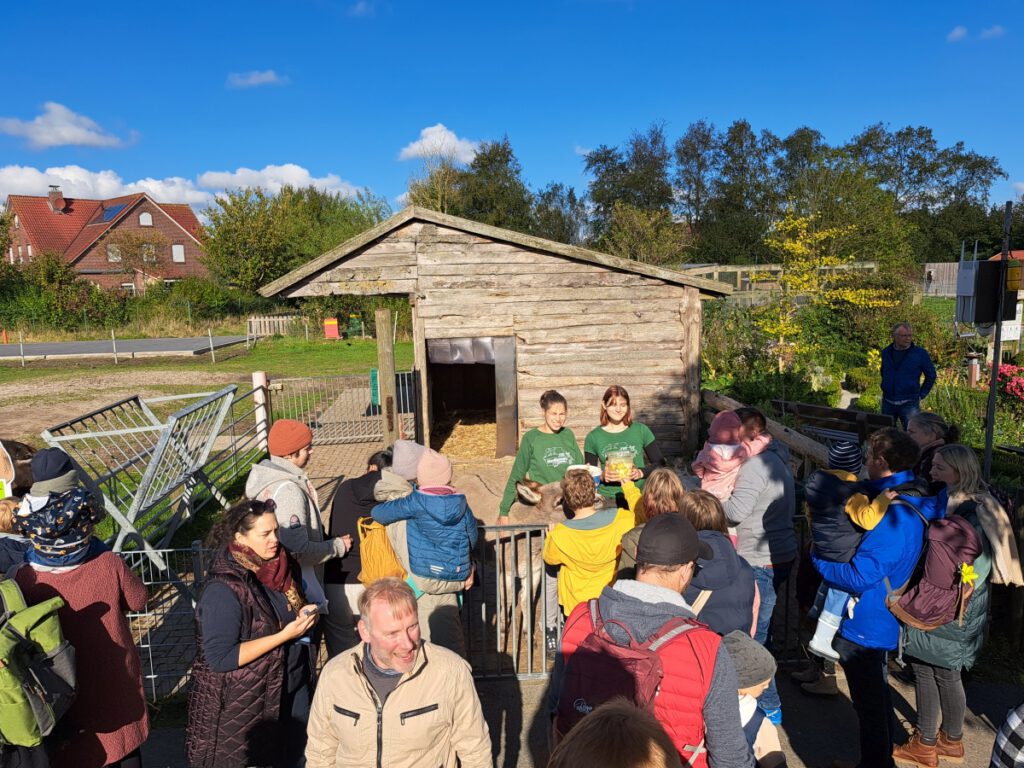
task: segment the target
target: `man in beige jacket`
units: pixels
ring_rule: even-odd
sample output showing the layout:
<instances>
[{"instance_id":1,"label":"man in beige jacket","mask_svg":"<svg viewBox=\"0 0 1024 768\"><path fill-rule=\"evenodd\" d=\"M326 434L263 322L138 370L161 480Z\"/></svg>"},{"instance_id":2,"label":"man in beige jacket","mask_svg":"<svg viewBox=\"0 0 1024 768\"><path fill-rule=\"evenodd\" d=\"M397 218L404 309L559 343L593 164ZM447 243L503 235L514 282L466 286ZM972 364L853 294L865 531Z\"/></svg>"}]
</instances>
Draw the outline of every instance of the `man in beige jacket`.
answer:
<instances>
[{"instance_id":1,"label":"man in beige jacket","mask_svg":"<svg viewBox=\"0 0 1024 768\"><path fill-rule=\"evenodd\" d=\"M468 664L455 653L420 640L416 598L411 588L400 579L388 578L371 583L360 597L358 630L363 643L331 659L321 673L309 717L306 759L308 768L364 768L371 766L394 768L433 766L472 768L491 768L491 742Z\"/></svg>"}]
</instances>

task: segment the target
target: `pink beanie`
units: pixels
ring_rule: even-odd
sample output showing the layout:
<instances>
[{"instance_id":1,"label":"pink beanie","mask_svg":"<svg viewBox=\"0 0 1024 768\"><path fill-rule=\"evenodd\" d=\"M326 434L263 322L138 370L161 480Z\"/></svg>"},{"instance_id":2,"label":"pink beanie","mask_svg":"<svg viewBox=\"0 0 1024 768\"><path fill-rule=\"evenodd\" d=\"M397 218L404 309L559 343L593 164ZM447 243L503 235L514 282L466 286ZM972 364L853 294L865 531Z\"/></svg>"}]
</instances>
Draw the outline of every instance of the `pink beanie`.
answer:
<instances>
[{"instance_id":1,"label":"pink beanie","mask_svg":"<svg viewBox=\"0 0 1024 768\"><path fill-rule=\"evenodd\" d=\"M722 411L715 416L709 428L708 441L713 444L728 445L738 445L741 441L742 422L734 411Z\"/></svg>"},{"instance_id":2,"label":"pink beanie","mask_svg":"<svg viewBox=\"0 0 1024 768\"><path fill-rule=\"evenodd\" d=\"M311 445L313 440L313 433L306 424L292 419L279 419L274 422L269 431L268 438L268 450L271 455L281 457L293 454L305 447Z\"/></svg>"},{"instance_id":3,"label":"pink beanie","mask_svg":"<svg viewBox=\"0 0 1024 768\"><path fill-rule=\"evenodd\" d=\"M420 487L446 486L450 484L453 472L451 461L445 455L433 450L425 450L417 465L417 480Z\"/></svg>"}]
</instances>

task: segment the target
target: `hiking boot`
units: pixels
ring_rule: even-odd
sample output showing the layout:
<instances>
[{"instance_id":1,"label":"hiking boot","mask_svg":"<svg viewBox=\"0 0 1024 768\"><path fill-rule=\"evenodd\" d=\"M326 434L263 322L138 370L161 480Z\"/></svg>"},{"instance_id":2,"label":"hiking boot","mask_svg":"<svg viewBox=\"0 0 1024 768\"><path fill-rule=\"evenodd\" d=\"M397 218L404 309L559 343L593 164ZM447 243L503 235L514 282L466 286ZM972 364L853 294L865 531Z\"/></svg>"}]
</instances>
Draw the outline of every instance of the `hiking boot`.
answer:
<instances>
[{"instance_id":1,"label":"hiking boot","mask_svg":"<svg viewBox=\"0 0 1024 768\"><path fill-rule=\"evenodd\" d=\"M817 696L834 696L840 694L835 676L821 675L817 681L804 683L800 686L802 691L810 695Z\"/></svg>"},{"instance_id":2,"label":"hiking boot","mask_svg":"<svg viewBox=\"0 0 1024 768\"><path fill-rule=\"evenodd\" d=\"M938 768L938 758L936 745L926 745L921 742L920 732L915 732L906 744L894 747L892 755L894 760L901 764L915 766L922 768Z\"/></svg>"},{"instance_id":3,"label":"hiking boot","mask_svg":"<svg viewBox=\"0 0 1024 768\"><path fill-rule=\"evenodd\" d=\"M962 739L954 740L950 739L944 731L940 730L937 739L936 750L939 758L953 763L963 763L965 753Z\"/></svg>"}]
</instances>

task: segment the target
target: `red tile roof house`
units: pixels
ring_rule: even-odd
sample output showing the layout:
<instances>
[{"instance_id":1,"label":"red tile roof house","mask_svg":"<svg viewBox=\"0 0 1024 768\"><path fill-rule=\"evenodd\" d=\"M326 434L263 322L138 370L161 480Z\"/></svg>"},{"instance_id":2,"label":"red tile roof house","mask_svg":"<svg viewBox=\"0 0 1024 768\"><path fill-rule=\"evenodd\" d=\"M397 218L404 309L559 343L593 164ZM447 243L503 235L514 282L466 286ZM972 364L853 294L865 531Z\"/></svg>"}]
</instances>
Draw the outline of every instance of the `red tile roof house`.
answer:
<instances>
[{"instance_id":1,"label":"red tile roof house","mask_svg":"<svg viewBox=\"0 0 1024 768\"><path fill-rule=\"evenodd\" d=\"M170 281L190 276L205 276L207 271L201 260L200 223L188 204L157 203L144 192L103 200L64 198L59 187L51 186L48 196L9 195L5 209L11 213L12 243L4 257L12 264L27 263L43 253L58 252L83 277L104 288L120 288L135 293L144 293L146 284L157 280ZM109 236L118 231L158 234L165 243L151 270L141 267L126 273L122 266L118 250L108 242Z\"/></svg>"}]
</instances>

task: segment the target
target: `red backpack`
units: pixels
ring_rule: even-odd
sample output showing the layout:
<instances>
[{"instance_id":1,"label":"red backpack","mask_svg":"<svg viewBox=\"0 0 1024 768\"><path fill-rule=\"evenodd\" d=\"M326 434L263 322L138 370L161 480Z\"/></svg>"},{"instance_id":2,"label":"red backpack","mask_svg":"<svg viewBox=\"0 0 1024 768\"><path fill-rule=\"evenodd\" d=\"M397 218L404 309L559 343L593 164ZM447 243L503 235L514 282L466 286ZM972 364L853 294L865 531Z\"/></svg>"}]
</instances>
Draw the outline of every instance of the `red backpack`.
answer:
<instances>
[{"instance_id":1,"label":"red backpack","mask_svg":"<svg viewBox=\"0 0 1024 768\"><path fill-rule=\"evenodd\" d=\"M638 643L628 628L620 622L613 620L606 622L601 618L597 598L588 602L593 629L570 657L564 673L557 714L558 730L563 737L584 717L601 704L615 698L623 697L641 709L653 713L654 703L663 675L663 669L658 650L690 629L704 626L695 620L681 617L670 619L644 643ZM606 629L609 624L619 627L629 638L629 645L620 645L613 640Z\"/></svg>"},{"instance_id":2,"label":"red backpack","mask_svg":"<svg viewBox=\"0 0 1024 768\"><path fill-rule=\"evenodd\" d=\"M964 611L973 592L973 584L963 581L962 576L964 566L972 566L983 550L982 541L976 530L965 518L955 514L929 523L921 516L925 523L925 536L922 554L914 572L904 587L888 594L887 604L893 615L904 624L928 632L959 618L962 623Z\"/></svg>"}]
</instances>

